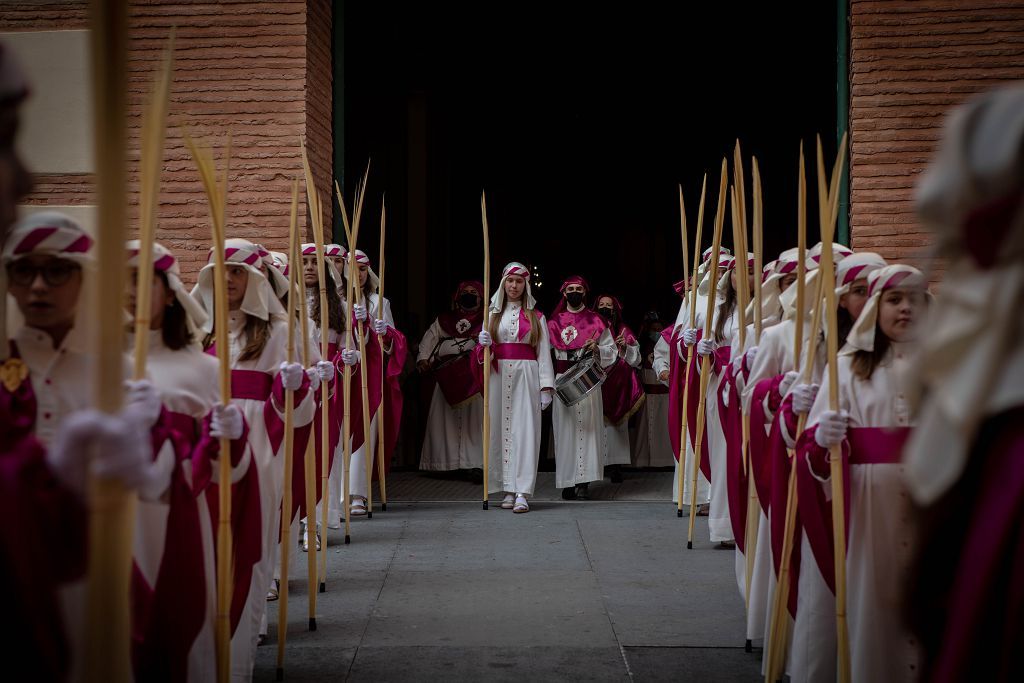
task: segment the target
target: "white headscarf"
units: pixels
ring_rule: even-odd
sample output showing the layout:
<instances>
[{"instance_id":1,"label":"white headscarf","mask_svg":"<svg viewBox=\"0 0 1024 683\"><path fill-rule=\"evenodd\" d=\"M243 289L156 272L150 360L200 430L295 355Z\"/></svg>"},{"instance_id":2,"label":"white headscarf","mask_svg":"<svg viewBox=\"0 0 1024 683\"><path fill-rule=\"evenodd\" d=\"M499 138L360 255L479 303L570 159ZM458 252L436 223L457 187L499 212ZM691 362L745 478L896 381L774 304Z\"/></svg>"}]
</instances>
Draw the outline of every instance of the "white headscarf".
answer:
<instances>
[{"instance_id":1,"label":"white headscarf","mask_svg":"<svg viewBox=\"0 0 1024 683\"><path fill-rule=\"evenodd\" d=\"M357 264L366 265L368 269L368 280L371 292L377 292L379 287L379 280L372 268L370 260L367 254L361 250L355 249L355 260ZM349 262L346 253L345 268L346 281L349 279Z\"/></svg>"},{"instance_id":2,"label":"white headscarf","mask_svg":"<svg viewBox=\"0 0 1024 683\"><path fill-rule=\"evenodd\" d=\"M255 244L243 239L227 239L225 243L225 260L228 265L241 266L245 267L249 274L246 291L241 306L243 312L263 320L269 321L272 315L283 314L283 309L274 291L259 267L261 261L260 250ZM212 249L208 262L200 271L197 283L190 294L199 301L208 314L208 319L201 329L208 334L213 331L214 290L213 286L214 268ZM272 272L279 272L271 266Z\"/></svg>"},{"instance_id":3,"label":"white headscarf","mask_svg":"<svg viewBox=\"0 0 1024 683\"><path fill-rule=\"evenodd\" d=\"M805 293L810 291L810 295L805 295L805 316L812 314L814 303L814 297L818 284L818 267L823 246L820 242L807 251L806 258ZM791 286L781 294L779 300L783 310L785 319L792 319L796 313L796 303L797 287ZM838 243L833 243L833 264L838 274L841 263L854 254L852 250Z\"/></svg>"},{"instance_id":4,"label":"white headscarf","mask_svg":"<svg viewBox=\"0 0 1024 683\"><path fill-rule=\"evenodd\" d=\"M288 292L289 282L285 270L274 266L276 266L274 253L269 251L261 244L254 244L260 258L260 265L256 266L263 272L265 277L269 282L275 294L278 299L284 298ZM287 264L287 257L285 261Z\"/></svg>"},{"instance_id":5,"label":"white headscarf","mask_svg":"<svg viewBox=\"0 0 1024 683\"><path fill-rule=\"evenodd\" d=\"M518 262L511 262L504 267L496 292L492 296L490 302L490 312L493 314L500 314L504 306L505 300L505 291L504 287L505 281L510 275L517 275L525 278L524 308L533 310L536 306L536 301L533 296L530 285L530 271L526 266Z\"/></svg>"},{"instance_id":6,"label":"white headscarf","mask_svg":"<svg viewBox=\"0 0 1024 683\"><path fill-rule=\"evenodd\" d=\"M927 290L927 281L923 273L914 267L904 264L893 264L874 270L868 277L868 301L849 333L843 353L850 354L859 351L870 352L874 350L877 323L880 301L883 292L892 289L916 289Z\"/></svg>"},{"instance_id":7,"label":"white headscarf","mask_svg":"<svg viewBox=\"0 0 1024 683\"><path fill-rule=\"evenodd\" d=\"M919 183L917 197L919 216L935 234L937 251L950 259L940 294L930 314L913 379L917 392L923 395L917 426L905 451L906 479L910 492L921 505L933 503L949 490L963 472L972 441L984 419L1024 402L1024 347L1021 343L1022 305L1024 296L1024 87L1019 84L990 91L957 108L949 117L939 151Z\"/></svg>"},{"instance_id":8,"label":"white headscarf","mask_svg":"<svg viewBox=\"0 0 1024 683\"><path fill-rule=\"evenodd\" d=\"M330 257L334 255L340 255L340 251L333 254L329 253L326 247L330 245L325 245L325 262L327 271L329 272L337 288L342 286L342 280L338 271L334 263ZM316 247L315 243L305 243L301 245L302 256L316 256Z\"/></svg>"},{"instance_id":9,"label":"white headscarf","mask_svg":"<svg viewBox=\"0 0 1024 683\"><path fill-rule=\"evenodd\" d=\"M176 258L167 248L154 241L152 254L154 271L163 273L172 292L185 311L190 330L202 329L209 317L198 302L189 294L180 278L180 268ZM129 268L138 268L140 244L139 240L131 240L126 243Z\"/></svg>"}]
</instances>

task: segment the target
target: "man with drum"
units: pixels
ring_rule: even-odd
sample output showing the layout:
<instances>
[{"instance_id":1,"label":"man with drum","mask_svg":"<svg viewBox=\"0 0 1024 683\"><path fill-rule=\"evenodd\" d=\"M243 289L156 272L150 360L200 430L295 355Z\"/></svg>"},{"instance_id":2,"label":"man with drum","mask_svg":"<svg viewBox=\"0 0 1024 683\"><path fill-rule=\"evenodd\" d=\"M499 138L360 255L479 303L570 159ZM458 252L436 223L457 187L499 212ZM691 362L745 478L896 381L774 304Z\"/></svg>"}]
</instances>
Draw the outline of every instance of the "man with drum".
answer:
<instances>
[{"instance_id":1,"label":"man with drum","mask_svg":"<svg viewBox=\"0 0 1024 683\"><path fill-rule=\"evenodd\" d=\"M477 342L483 321L481 301L484 285L475 281L462 281L452 295L450 310L441 313L429 328L420 342L417 357L417 366L427 382L434 382L419 469L429 471L473 470L474 479L482 483L482 436L483 408L481 379L473 370L469 357Z\"/></svg>"},{"instance_id":2,"label":"man with drum","mask_svg":"<svg viewBox=\"0 0 1024 683\"><path fill-rule=\"evenodd\" d=\"M562 498L568 500L588 498L588 483L603 479L604 429L603 402L599 384L605 377L604 369L612 365L618 357L618 349L610 329L603 319L584 304L591 288L582 277L572 276L563 283L560 290L563 296L548 322L549 337L555 364L557 402L553 406L553 435L556 465L556 486L563 489Z\"/></svg>"}]
</instances>

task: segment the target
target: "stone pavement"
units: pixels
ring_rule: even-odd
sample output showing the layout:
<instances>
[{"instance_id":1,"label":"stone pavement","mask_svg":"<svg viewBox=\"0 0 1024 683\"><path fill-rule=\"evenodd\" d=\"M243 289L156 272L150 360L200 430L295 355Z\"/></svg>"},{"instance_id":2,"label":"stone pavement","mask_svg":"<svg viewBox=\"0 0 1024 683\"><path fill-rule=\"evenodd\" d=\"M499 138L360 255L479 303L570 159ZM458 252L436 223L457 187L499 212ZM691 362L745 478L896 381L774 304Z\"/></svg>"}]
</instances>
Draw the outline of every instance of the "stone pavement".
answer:
<instances>
[{"instance_id":1,"label":"stone pavement","mask_svg":"<svg viewBox=\"0 0 1024 683\"><path fill-rule=\"evenodd\" d=\"M743 604L735 586L734 551L718 549L708 541L706 518L698 518L693 551L686 551L686 520L677 518L667 496L659 502L570 502L535 500L530 513L516 516L492 499L490 510L483 511L479 502L411 502L391 497L388 512L353 521L351 545L341 545L342 531L330 530L328 592L318 594L318 631L307 631L306 554L293 553L285 681L432 681L436 680L525 681L759 681L759 655L743 651ZM278 602L269 603L270 636L259 650L254 680L271 682L275 674ZM671 489L671 473L652 473L656 487Z\"/></svg>"}]
</instances>

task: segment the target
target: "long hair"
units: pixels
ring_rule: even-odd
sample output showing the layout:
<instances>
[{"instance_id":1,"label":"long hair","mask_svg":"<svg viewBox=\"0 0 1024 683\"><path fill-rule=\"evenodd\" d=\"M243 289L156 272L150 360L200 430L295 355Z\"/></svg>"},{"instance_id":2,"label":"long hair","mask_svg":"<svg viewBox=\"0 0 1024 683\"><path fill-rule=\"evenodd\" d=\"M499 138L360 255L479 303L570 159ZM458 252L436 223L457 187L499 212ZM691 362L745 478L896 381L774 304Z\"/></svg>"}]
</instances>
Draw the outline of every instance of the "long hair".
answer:
<instances>
[{"instance_id":1,"label":"long hair","mask_svg":"<svg viewBox=\"0 0 1024 683\"><path fill-rule=\"evenodd\" d=\"M271 322L246 314L245 332L246 342L238 358L239 362L259 359L270 337ZM215 342L215 333L211 332L205 338L203 343L204 349L208 349ZM220 322L215 320L215 326Z\"/></svg>"},{"instance_id":2,"label":"long hair","mask_svg":"<svg viewBox=\"0 0 1024 683\"><path fill-rule=\"evenodd\" d=\"M726 286L725 299L719 306L717 310L717 319L714 327L715 339L719 344L727 341L724 337L724 330L726 322L731 317L737 306L737 295L736 290L732 283L732 277L726 279Z\"/></svg>"},{"instance_id":3,"label":"long hair","mask_svg":"<svg viewBox=\"0 0 1024 683\"><path fill-rule=\"evenodd\" d=\"M192 344L194 337L189 328L187 314L177 298L173 298L171 304L166 307L164 314L161 335L164 344L171 350L179 350ZM169 291L169 284L165 273L161 271L155 271L163 284L165 289Z\"/></svg>"},{"instance_id":4,"label":"long hair","mask_svg":"<svg viewBox=\"0 0 1024 683\"><path fill-rule=\"evenodd\" d=\"M522 308L530 324L530 331L527 341L535 349L539 341L540 331L539 319L534 309ZM498 328L505 309L508 303L507 296L502 304L502 310L497 313L491 313L488 330L492 338L496 340L498 337Z\"/></svg>"},{"instance_id":5,"label":"long hair","mask_svg":"<svg viewBox=\"0 0 1024 683\"><path fill-rule=\"evenodd\" d=\"M864 381L870 380L874 372L881 363L890 349L891 341L882 331L880 325L876 321L874 343L872 352L858 350L852 355L851 368L854 375Z\"/></svg>"},{"instance_id":6,"label":"long hair","mask_svg":"<svg viewBox=\"0 0 1024 683\"><path fill-rule=\"evenodd\" d=\"M325 282L328 310L328 318L329 328L339 333L344 332L344 316L342 310L342 301L330 270L325 268ZM321 327L320 296L313 296L309 313L311 318L317 325Z\"/></svg>"},{"instance_id":7,"label":"long hair","mask_svg":"<svg viewBox=\"0 0 1024 683\"><path fill-rule=\"evenodd\" d=\"M855 322L849 311L840 305L837 309L837 326L838 348L842 348Z\"/></svg>"}]
</instances>

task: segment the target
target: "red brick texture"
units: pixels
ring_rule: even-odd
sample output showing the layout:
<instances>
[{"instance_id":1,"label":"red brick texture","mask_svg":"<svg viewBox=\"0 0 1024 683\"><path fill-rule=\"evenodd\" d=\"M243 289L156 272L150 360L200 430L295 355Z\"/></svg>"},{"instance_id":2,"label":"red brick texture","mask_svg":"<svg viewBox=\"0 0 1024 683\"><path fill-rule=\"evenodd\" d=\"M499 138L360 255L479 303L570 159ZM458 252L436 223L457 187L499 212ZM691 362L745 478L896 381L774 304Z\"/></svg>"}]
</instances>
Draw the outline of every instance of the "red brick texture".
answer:
<instances>
[{"instance_id":1,"label":"red brick texture","mask_svg":"<svg viewBox=\"0 0 1024 683\"><path fill-rule=\"evenodd\" d=\"M277 251L286 248L292 178L300 178L299 226L307 227L299 139L306 136L317 185L325 207L325 225L331 223L331 0L307 0L288 2L175 2L136 0L130 4L128 157L130 221L137 220L139 140L142 108L169 34L175 28L175 63L163 173L157 238L178 254L186 281L205 263L209 242L209 211L197 172L181 136L184 128L195 139L215 145L221 165L226 141L231 135L231 171L229 177L228 236L249 238ZM59 13L49 2L19 3L13 15L5 6L0 30L51 30L55 28L82 28L85 3L62 3ZM90 203L92 182L88 176L39 176L28 204Z\"/></svg>"},{"instance_id":2,"label":"red brick texture","mask_svg":"<svg viewBox=\"0 0 1024 683\"><path fill-rule=\"evenodd\" d=\"M913 187L936 147L946 112L972 95L1002 83L1024 78L1024 6L1017 0L851 0L851 140L852 144L851 233L854 248L875 251L890 259L930 265L924 256L929 240L927 232L918 222L913 208Z\"/></svg>"}]
</instances>

